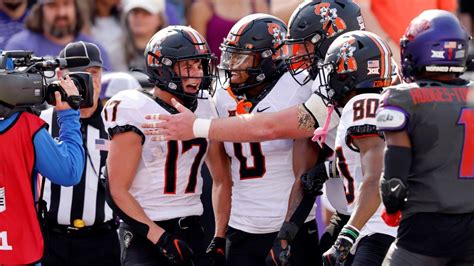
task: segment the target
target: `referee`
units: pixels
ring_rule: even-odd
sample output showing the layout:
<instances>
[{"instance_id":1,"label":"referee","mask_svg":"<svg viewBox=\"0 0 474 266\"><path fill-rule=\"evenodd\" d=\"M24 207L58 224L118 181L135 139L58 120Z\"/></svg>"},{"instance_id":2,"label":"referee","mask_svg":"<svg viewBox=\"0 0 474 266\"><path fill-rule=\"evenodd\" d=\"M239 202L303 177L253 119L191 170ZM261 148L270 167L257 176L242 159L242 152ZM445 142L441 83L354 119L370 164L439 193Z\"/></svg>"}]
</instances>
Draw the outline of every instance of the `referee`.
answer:
<instances>
[{"instance_id":1,"label":"referee","mask_svg":"<svg viewBox=\"0 0 474 266\"><path fill-rule=\"evenodd\" d=\"M94 44L80 41L68 44L60 53L59 57L64 58L77 56L89 58L90 62L87 67L64 69L58 76L69 71L84 71L92 74L94 89L94 105L89 108L80 109L80 119L84 150L86 159L82 176L80 183L72 187L63 187L46 181L44 188L44 199L47 203L48 211L46 216L45 253L42 261L43 265L119 265L120 251L117 231L118 223L105 200L105 190L101 183L102 169L106 161L108 140L100 114L103 106L99 100L103 62L98 47ZM41 117L50 125L49 130L53 137L58 137L59 131L56 112L52 108L42 112Z\"/></svg>"}]
</instances>

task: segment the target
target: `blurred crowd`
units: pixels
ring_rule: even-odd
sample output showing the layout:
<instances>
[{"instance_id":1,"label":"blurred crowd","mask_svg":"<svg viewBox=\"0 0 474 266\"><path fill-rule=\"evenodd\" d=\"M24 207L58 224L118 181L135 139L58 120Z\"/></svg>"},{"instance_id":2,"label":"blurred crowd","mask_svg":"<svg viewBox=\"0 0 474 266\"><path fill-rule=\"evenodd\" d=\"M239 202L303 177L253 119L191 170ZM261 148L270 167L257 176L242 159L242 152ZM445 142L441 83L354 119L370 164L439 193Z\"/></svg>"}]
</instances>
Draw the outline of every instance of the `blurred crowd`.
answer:
<instances>
[{"instance_id":1,"label":"blurred crowd","mask_svg":"<svg viewBox=\"0 0 474 266\"><path fill-rule=\"evenodd\" d=\"M0 0L0 50L16 50L20 49L31 50L38 56L55 56L67 44L74 41L86 41L96 43L102 51L105 69L109 72L126 71L133 69L144 70L145 64L143 52L148 41L154 33L168 25L190 25L203 35L207 40L213 53L219 58L220 54L219 45L234 23L241 18L252 13L270 13L288 22L291 13L302 0L132 0ZM358 0L364 15L368 29L390 40L392 48L396 48L403 29L392 24L406 25L399 20L409 21L421 10L432 8L446 9L457 13L468 31L472 32L474 10L472 1L464 0L418 1L380 1ZM388 20L384 14L389 7L392 14L401 18ZM136 73L134 75L145 83L146 78ZM410 5L412 10L406 10L404 2Z\"/></svg>"}]
</instances>

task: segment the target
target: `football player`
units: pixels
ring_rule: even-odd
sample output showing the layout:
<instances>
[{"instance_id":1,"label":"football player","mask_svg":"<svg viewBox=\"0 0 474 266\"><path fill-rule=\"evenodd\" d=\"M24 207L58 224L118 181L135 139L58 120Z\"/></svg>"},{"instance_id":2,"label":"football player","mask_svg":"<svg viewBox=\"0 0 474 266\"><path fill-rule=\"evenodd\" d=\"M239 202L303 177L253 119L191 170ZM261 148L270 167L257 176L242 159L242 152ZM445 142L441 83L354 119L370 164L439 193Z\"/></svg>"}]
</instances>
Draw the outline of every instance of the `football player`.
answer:
<instances>
[{"instance_id":1,"label":"football player","mask_svg":"<svg viewBox=\"0 0 474 266\"><path fill-rule=\"evenodd\" d=\"M232 180L232 196L230 217L226 235L227 243L226 251L227 265L266 265L275 265L278 261L279 252L272 249L277 234L285 217L288 198L294 181L292 160L293 156L293 141L289 139L262 142L240 143L224 142L227 155L231 158ZM281 48L287 33L287 27L280 19L266 14L253 14L243 18L234 25L221 45L222 54L219 69L225 73L224 87L216 90L214 97L219 117L227 117L245 114L275 112L306 101L312 94L310 86L300 86L287 71ZM293 249L298 256L293 265L315 264L320 259L313 251L318 249L317 231L313 211L295 239ZM218 208L214 210L216 216L221 216L222 212ZM294 78L305 79L304 74Z\"/></svg>"},{"instance_id":2,"label":"football player","mask_svg":"<svg viewBox=\"0 0 474 266\"><path fill-rule=\"evenodd\" d=\"M363 19L358 5L351 1L331 0L307 1L300 4L291 17L289 23L289 34L285 40L287 56L286 62L293 77L297 77L302 72L308 72L305 79L294 79L301 85L312 82L312 90L317 94L321 93L319 89L320 81L318 63L322 61L330 44L339 36L344 33L355 30L361 30L365 28ZM320 126L327 121L326 117L331 117L328 131L323 131L325 139L324 149L319 149L312 143L311 139L300 139L295 142L295 150L305 149L305 157L309 160L308 156L313 156L312 167L316 163L318 158L324 160L326 156L333 155L336 132L336 128L339 118L336 114L339 110L327 112L325 104L321 100L314 106L320 108L314 115ZM295 182L289 201L289 209L285 223L279 235L282 240L282 246L286 249L286 242L291 242L294 229L301 224L302 217L308 212L311 205L318 193L311 195L307 194L303 196L300 177ZM326 229L320 240L320 247L322 251L327 250L333 243L339 231L349 218L348 213L335 213L331 219L331 223ZM327 96L323 90L321 96ZM305 173L298 173L298 177ZM336 182L332 180L328 183ZM329 162L327 165L329 170Z\"/></svg>"},{"instance_id":3,"label":"football player","mask_svg":"<svg viewBox=\"0 0 474 266\"><path fill-rule=\"evenodd\" d=\"M388 88L383 95L377 117L377 128L384 131L387 144L384 157L385 167L381 185L381 195L388 214L388 221L401 217L397 238L390 248L382 265L474 265L474 206L473 202L474 180L473 139L474 109L466 103L468 92L473 90L473 82L458 77L465 71L468 47L469 37L454 14L440 10L427 10L412 20L400 42L402 63L401 67L403 78L410 83Z\"/></svg>"},{"instance_id":4,"label":"football player","mask_svg":"<svg viewBox=\"0 0 474 266\"><path fill-rule=\"evenodd\" d=\"M247 142L291 138L307 138L312 136L315 128L322 125L328 116L325 105L319 95L314 94L303 104L295 105L278 112L269 112L246 114L224 119L216 119L212 121L200 119L196 121L196 117L178 104L177 109L184 113L174 116L162 115L158 116L148 115L148 119L162 118L164 123L146 123L142 126L149 128L160 128L157 130L146 130L146 134L154 134L159 135L152 138L157 140L166 139L188 139L194 137L194 134L202 134L216 140L223 141L236 141ZM360 12L360 8L350 0L323 0L321 1L305 1L295 10L290 21L290 35L288 39L290 54L288 62L290 66L290 72L295 76L304 71L308 71L310 75L307 79L296 78L297 83L304 84L317 77L317 64L323 57L330 44L336 37L348 31L360 29L364 29L364 24ZM328 32L321 22L322 16L315 11L322 7L330 9L333 15L345 21L339 30ZM328 147L333 148L338 120L337 112L331 112L329 122L324 128L321 140L327 136L326 142ZM288 221L301 201L300 193L292 193L287 219ZM335 218L336 227L348 219ZM295 146L311 147L312 144L302 143L298 141ZM334 241L331 235L327 242L327 248ZM315 83L312 90L318 92L319 85ZM307 215L299 215L301 220L305 219ZM286 239L294 237L294 233L291 233ZM291 231L295 232L293 224ZM311 207L311 203L306 205Z\"/></svg>"},{"instance_id":5,"label":"football player","mask_svg":"<svg viewBox=\"0 0 474 266\"><path fill-rule=\"evenodd\" d=\"M198 119L190 112L180 104L175 101L173 102L181 113L173 116L167 115L148 115L146 119L163 120L158 123L152 122L143 124L143 127L156 129L146 130L146 133L154 135L153 139L179 139L184 140L193 138L198 135L207 136L214 140L221 141L233 141L244 142L261 141L290 138L308 138L312 136L314 129L326 121L327 114L325 105L318 95L314 94L303 104L295 105L278 112L267 112L241 115L229 118L208 120L204 119ZM300 5L290 21L290 38L293 47L288 48L292 51L291 57L292 73L296 75L300 72L306 70L311 74L309 78L302 80L297 78L297 82L306 82L317 77L315 67L321 57L316 57L320 52L325 50L336 37L348 31L361 29L365 28L360 12L360 8L350 0L317 0L315 1L306 1ZM329 6L344 22L345 28L341 27L338 31L332 30L330 34L327 29L322 27L320 14L315 13L317 8L322 5ZM338 115L334 112L330 114L331 119L324 132L335 130L338 122ZM306 63L300 63L306 60L311 60ZM315 89L320 85L312 85ZM331 142L329 137L327 142Z\"/></svg>"},{"instance_id":6,"label":"football player","mask_svg":"<svg viewBox=\"0 0 474 266\"><path fill-rule=\"evenodd\" d=\"M201 166L208 152L209 142L204 138L196 138L186 141L166 141L158 142L150 141L150 137L145 136L139 125L144 122L143 117L149 113L171 114L178 112L171 103L172 97L195 113L198 117L207 118L212 117L214 112L205 93L211 82L211 55L207 43L199 33L190 27L178 26L171 26L157 32L148 43L146 49L146 71L155 86L151 91L143 90L126 90L115 95L107 103L102 115L111 139L107 163L108 173L108 200L124 222L120 226L119 232L122 249L122 265L147 265L207 265L202 228L199 223L200 215L204 212L200 197L202 189Z\"/></svg>"},{"instance_id":7,"label":"football player","mask_svg":"<svg viewBox=\"0 0 474 266\"><path fill-rule=\"evenodd\" d=\"M334 205L338 211L352 214L350 218L339 234L335 243L323 256L324 265L338 265L343 263L351 250L358 243L352 265L380 265L396 233L396 228L390 227L384 223L380 216L382 210L378 186L381 172L383 167L382 156L385 145L383 139L376 130L375 117L376 111L379 104L379 97L383 87L391 85L392 78L392 65L391 52L386 43L378 36L372 33L363 31L351 31L337 38L328 49L324 62L321 66L320 75L324 76L321 89L326 91L328 102L336 107L343 108L340 121L337 130L335 151L337 166L343 182L339 182L340 186L339 193L335 190L328 194L329 199L339 196L339 202L346 204Z\"/></svg>"}]
</instances>

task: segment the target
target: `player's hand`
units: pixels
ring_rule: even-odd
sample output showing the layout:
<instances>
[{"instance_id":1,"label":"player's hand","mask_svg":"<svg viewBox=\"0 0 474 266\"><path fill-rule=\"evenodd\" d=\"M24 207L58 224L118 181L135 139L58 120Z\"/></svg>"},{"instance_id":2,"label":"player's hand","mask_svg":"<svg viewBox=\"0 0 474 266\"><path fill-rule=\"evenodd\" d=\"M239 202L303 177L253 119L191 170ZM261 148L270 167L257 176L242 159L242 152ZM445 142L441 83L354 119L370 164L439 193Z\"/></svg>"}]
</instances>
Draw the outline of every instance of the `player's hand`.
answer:
<instances>
[{"instance_id":1,"label":"player's hand","mask_svg":"<svg viewBox=\"0 0 474 266\"><path fill-rule=\"evenodd\" d=\"M146 115L144 119L151 120L160 120L157 122L152 122L141 124L144 129L145 127L144 134L153 136L151 139L154 141L177 140L189 140L195 138L193 131L193 124L196 118L195 114L178 102L174 98L171 100L172 104L180 113L172 115L164 114L154 114Z\"/></svg>"},{"instance_id":2,"label":"player's hand","mask_svg":"<svg viewBox=\"0 0 474 266\"><path fill-rule=\"evenodd\" d=\"M278 259L281 266L285 266L290 265L289 262L291 254L291 246L284 240L279 241L281 242L285 241L287 245L281 244L281 250L279 251L279 255L277 252Z\"/></svg>"},{"instance_id":3,"label":"player's hand","mask_svg":"<svg viewBox=\"0 0 474 266\"><path fill-rule=\"evenodd\" d=\"M225 264L225 249L226 239L224 238L218 237L214 237L211 242L206 251L206 253L210 260L211 266L224 266Z\"/></svg>"},{"instance_id":4,"label":"player's hand","mask_svg":"<svg viewBox=\"0 0 474 266\"><path fill-rule=\"evenodd\" d=\"M59 84L65 92L67 96L73 99L80 100L79 92L77 88L69 76L65 76L64 78L60 78L59 80ZM55 93L55 100L56 104L55 106L57 111L71 109L71 107L67 101L65 100L67 99L60 99L62 98L59 92L57 90Z\"/></svg>"},{"instance_id":5,"label":"player's hand","mask_svg":"<svg viewBox=\"0 0 474 266\"><path fill-rule=\"evenodd\" d=\"M158 241L156 245L159 250L168 260L172 265L192 265L192 257L193 253L189 246L185 242L180 240L176 238L172 235L166 232L165 231Z\"/></svg>"},{"instance_id":6,"label":"player's hand","mask_svg":"<svg viewBox=\"0 0 474 266\"><path fill-rule=\"evenodd\" d=\"M301 182L305 193L310 195L316 197L323 194L322 189L324 184L328 178L328 174L324 162L318 164L312 168L306 173L301 176Z\"/></svg>"},{"instance_id":7,"label":"player's hand","mask_svg":"<svg viewBox=\"0 0 474 266\"><path fill-rule=\"evenodd\" d=\"M385 223L390 226L394 227L399 226L401 219L401 211L397 211L396 213L392 214L387 213L386 209L384 208L381 216Z\"/></svg>"},{"instance_id":8,"label":"player's hand","mask_svg":"<svg viewBox=\"0 0 474 266\"><path fill-rule=\"evenodd\" d=\"M351 249L359 234L359 231L350 225L346 225L342 230L337 239L334 245L327 251L322 255L323 265L328 266L341 265L347 258Z\"/></svg>"},{"instance_id":9,"label":"player's hand","mask_svg":"<svg viewBox=\"0 0 474 266\"><path fill-rule=\"evenodd\" d=\"M397 178L393 178L389 180L382 179L380 184L381 194L382 200L388 214L394 214L398 211L403 209L406 200L407 194L407 188L403 181Z\"/></svg>"}]
</instances>

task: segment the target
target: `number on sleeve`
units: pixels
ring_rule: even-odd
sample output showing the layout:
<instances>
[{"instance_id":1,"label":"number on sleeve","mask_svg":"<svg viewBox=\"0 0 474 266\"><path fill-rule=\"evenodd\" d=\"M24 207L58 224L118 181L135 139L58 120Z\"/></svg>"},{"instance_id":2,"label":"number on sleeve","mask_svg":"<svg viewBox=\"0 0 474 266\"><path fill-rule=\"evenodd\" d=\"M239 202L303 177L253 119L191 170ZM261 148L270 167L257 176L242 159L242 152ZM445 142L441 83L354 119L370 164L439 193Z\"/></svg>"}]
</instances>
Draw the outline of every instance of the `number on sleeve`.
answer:
<instances>
[{"instance_id":1,"label":"number on sleeve","mask_svg":"<svg viewBox=\"0 0 474 266\"><path fill-rule=\"evenodd\" d=\"M108 119L109 117L107 109L110 107L112 107L112 116L110 122L115 122L116 120L117 115L117 111L118 105L119 105L121 101L119 100L114 100L112 101L108 101L104 109L104 117L106 121L110 121Z\"/></svg>"},{"instance_id":2,"label":"number on sleeve","mask_svg":"<svg viewBox=\"0 0 474 266\"><path fill-rule=\"evenodd\" d=\"M459 172L459 178L474 178L474 108L464 108L461 110L461 114L459 118L458 123L464 125L464 130L465 130L463 146Z\"/></svg>"}]
</instances>

